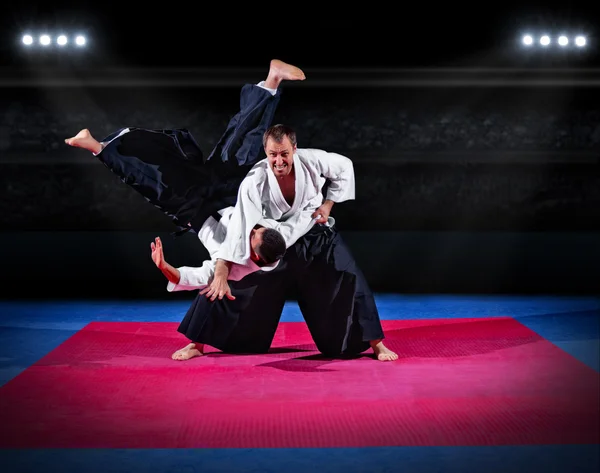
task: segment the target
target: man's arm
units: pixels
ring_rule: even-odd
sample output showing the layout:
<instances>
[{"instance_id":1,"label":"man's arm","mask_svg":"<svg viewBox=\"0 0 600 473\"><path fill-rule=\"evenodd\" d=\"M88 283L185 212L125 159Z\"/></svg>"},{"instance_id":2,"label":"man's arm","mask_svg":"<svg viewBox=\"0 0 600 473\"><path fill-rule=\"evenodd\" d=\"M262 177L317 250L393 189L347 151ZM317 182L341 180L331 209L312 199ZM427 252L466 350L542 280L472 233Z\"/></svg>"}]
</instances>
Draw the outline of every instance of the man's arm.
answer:
<instances>
[{"instance_id":1,"label":"man's arm","mask_svg":"<svg viewBox=\"0 0 600 473\"><path fill-rule=\"evenodd\" d=\"M326 198L322 205L317 208L311 215L315 220L315 223L324 223L328 222L329 216L334 203L335 202Z\"/></svg>"},{"instance_id":2,"label":"man's arm","mask_svg":"<svg viewBox=\"0 0 600 473\"><path fill-rule=\"evenodd\" d=\"M201 267L190 267L184 266L177 268L173 268L173 270L178 272L180 276L179 281L171 280L163 270L163 272L169 281L167 288L169 292L189 290L188 291L206 288L213 278L215 267L214 261L206 260Z\"/></svg>"},{"instance_id":3,"label":"man's arm","mask_svg":"<svg viewBox=\"0 0 600 473\"><path fill-rule=\"evenodd\" d=\"M179 270L163 260L163 263L158 267L159 269L171 284L178 285L181 279L181 274Z\"/></svg>"},{"instance_id":4,"label":"man's arm","mask_svg":"<svg viewBox=\"0 0 600 473\"><path fill-rule=\"evenodd\" d=\"M267 228L271 228L277 230L283 237L286 243L286 248L290 248L297 240L308 232L314 225L317 221L311 215L315 212L311 209L298 212L292 215L286 220L282 222L272 219L263 218L257 224Z\"/></svg>"},{"instance_id":5,"label":"man's arm","mask_svg":"<svg viewBox=\"0 0 600 473\"><path fill-rule=\"evenodd\" d=\"M167 289L169 292L187 290L193 290L205 287L213 277L215 270L215 265L214 261L205 261L201 267L184 267L175 268L165 260L161 238L156 237L154 242L151 243L151 256L154 263L167 279L168 281Z\"/></svg>"},{"instance_id":6,"label":"man's arm","mask_svg":"<svg viewBox=\"0 0 600 473\"><path fill-rule=\"evenodd\" d=\"M213 258L220 259L230 262L245 265L250 257L250 235L251 231L262 218L262 212L261 191L266 177L264 170L253 168L242 182L238 191L237 201L228 224L225 238Z\"/></svg>"},{"instance_id":7,"label":"man's arm","mask_svg":"<svg viewBox=\"0 0 600 473\"><path fill-rule=\"evenodd\" d=\"M228 283L228 279L232 263L221 259L217 259L214 271L214 278L210 284L199 293L214 301L216 298L221 299L225 297L231 300L236 299L232 294Z\"/></svg>"},{"instance_id":8,"label":"man's arm","mask_svg":"<svg viewBox=\"0 0 600 473\"><path fill-rule=\"evenodd\" d=\"M151 258L155 264L171 284L178 284L181 278L181 274L179 270L171 265L165 260L164 255L162 243L160 237L156 237L154 242L151 242Z\"/></svg>"},{"instance_id":9,"label":"man's arm","mask_svg":"<svg viewBox=\"0 0 600 473\"><path fill-rule=\"evenodd\" d=\"M303 154L310 163L315 167L315 171L330 181L325 197L325 202L329 207L329 211L333 204L355 199L355 178L353 164L350 159L337 153L328 152L317 149L305 149Z\"/></svg>"},{"instance_id":10,"label":"man's arm","mask_svg":"<svg viewBox=\"0 0 600 473\"><path fill-rule=\"evenodd\" d=\"M316 219L315 223L327 223L333 204L355 199L355 178L352 160L337 153L328 152L317 149L307 149L302 151L307 160L315 168L311 171L318 173L330 181L323 203L313 212L312 217Z\"/></svg>"}]
</instances>

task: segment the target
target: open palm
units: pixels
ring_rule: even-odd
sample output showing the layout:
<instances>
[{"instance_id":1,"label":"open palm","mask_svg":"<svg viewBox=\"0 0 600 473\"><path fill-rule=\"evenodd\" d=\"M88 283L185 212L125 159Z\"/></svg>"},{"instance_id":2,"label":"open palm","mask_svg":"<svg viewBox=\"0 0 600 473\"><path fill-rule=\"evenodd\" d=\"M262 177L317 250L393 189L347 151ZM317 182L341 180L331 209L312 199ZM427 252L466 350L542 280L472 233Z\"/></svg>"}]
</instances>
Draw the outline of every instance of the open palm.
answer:
<instances>
[{"instance_id":1,"label":"open palm","mask_svg":"<svg viewBox=\"0 0 600 473\"><path fill-rule=\"evenodd\" d=\"M151 256L153 261L157 267L161 268L164 263L164 257L162 243L159 237L156 237L154 242L151 242Z\"/></svg>"}]
</instances>

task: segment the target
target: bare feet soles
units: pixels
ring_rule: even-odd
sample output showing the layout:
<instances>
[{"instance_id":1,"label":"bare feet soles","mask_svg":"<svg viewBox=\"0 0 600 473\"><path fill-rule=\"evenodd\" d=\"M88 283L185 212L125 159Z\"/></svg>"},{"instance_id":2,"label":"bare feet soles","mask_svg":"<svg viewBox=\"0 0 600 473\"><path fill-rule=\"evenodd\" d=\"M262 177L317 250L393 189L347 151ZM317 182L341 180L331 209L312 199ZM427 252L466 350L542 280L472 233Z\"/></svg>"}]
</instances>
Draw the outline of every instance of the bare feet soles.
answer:
<instances>
[{"instance_id":1,"label":"bare feet soles","mask_svg":"<svg viewBox=\"0 0 600 473\"><path fill-rule=\"evenodd\" d=\"M297 67L277 59L273 59L270 64L270 68L268 76L265 82L265 86L269 88L276 89L283 80L305 80L305 74L301 69Z\"/></svg>"},{"instance_id":2,"label":"bare feet soles","mask_svg":"<svg viewBox=\"0 0 600 473\"><path fill-rule=\"evenodd\" d=\"M78 134L70 138L65 139L65 143L70 146L82 148L90 151L97 154L102 150L102 146L91 134L88 129L82 129Z\"/></svg>"},{"instance_id":3,"label":"bare feet soles","mask_svg":"<svg viewBox=\"0 0 600 473\"><path fill-rule=\"evenodd\" d=\"M190 343L185 347L175 352L172 356L173 360L181 361L188 360L195 357L202 356L203 354L203 344Z\"/></svg>"},{"instance_id":4,"label":"bare feet soles","mask_svg":"<svg viewBox=\"0 0 600 473\"><path fill-rule=\"evenodd\" d=\"M398 355L394 352L390 350L385 346L381 340L371 341L371 346L378 361L395 361L398 359Z\"/></svg>"}]
</instances>

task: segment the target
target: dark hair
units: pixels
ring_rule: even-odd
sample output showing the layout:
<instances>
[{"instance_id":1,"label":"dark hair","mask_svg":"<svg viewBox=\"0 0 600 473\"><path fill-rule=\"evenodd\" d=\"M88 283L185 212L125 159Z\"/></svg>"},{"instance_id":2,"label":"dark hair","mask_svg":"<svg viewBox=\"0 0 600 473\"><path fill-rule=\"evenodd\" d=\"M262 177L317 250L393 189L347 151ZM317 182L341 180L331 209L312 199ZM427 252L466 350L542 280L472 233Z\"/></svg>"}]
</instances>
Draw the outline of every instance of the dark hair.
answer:
<instances>
[{"instance_id":1,"label":"dark hair","mask_svg":"<svg viewBox=\"0 0 600 473\"><path fill-rule=\"evenodd\" d=\"M267 129L263 135L263 148L266 148L266 145L269 138L272 138L276 143L281 143L286 136L287 136L293 146L297 146L297 139L296 132L290 127L286 125L280 124L276 124Z\"/></svg>"},{"instance_id":2,"label":"dark hair","mask_svg":"<svg viewBox=\"0 0 600 473\"><path fill-rule=\"evenodd\" d=\"M284 239L280 232L274 229L266 228L262 234L262 242L256 250L258 255L264 263L271 264L282 258L286 251L286 244Z\"/></svg>"}]
</instances>

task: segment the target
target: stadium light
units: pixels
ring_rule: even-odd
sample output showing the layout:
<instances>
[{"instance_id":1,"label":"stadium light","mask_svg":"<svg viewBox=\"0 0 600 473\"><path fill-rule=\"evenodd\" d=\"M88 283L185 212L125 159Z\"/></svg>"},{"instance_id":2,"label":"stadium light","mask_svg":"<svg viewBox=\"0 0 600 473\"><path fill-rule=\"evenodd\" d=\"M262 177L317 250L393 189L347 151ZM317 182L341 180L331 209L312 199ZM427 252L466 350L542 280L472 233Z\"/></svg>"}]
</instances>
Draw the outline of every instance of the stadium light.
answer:
<instances>
[{"instance_id":1,"label":"stadium light","mask_svg":"<svg viewBox=\"0 0 600 473\"><path fill-rule=\"evenodd\" d=\"M521 36L521 44L529 48L533 48L536 46L549 50L555 47L559 47L565 50L571 50L575 47L580 48L587 46L588 42L586 36L580 34L576 35L573 33L564 32L556 33L555 37L552 32L548 31L543 33L537 34L530 32Z\"/></svg>"},{"instance_id":2,"label":"stadium light","mask_svg":"<svg viewBox=\"0 0 600 473\"><path fill-rule=\"evenodd\" d=\"M525 35L524 37L523 35L522 41L524 45L529 46L533 44L533 37L530 35Z\"/></svg>"},{"instance_id":3,"label":"stadium light","mask_svg":"<svg viewBox=\"0 0 600 473\"><path fill-rule=\"evenodd\" d=\"M29 32L22 34L21 39L22 45L33 48L36 46L48 49L53 45L58 46L62 50L66 49L69 44L76 47L82 47L86 45L88 41L86 37L82 34L78 34L60 31L61 32L44 31L40 32Z\"/></svg>"}]
</instances>

